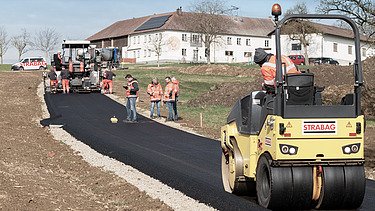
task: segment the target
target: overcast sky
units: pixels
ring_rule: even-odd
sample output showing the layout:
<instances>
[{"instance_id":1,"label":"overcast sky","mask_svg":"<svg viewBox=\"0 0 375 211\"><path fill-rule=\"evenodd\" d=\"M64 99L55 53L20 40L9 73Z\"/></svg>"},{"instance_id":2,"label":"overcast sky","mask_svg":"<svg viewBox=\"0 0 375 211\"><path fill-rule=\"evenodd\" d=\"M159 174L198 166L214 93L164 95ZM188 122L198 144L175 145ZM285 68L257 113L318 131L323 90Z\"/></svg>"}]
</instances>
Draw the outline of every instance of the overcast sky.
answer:
<instances>
[{"instance_id":1,"label":"overcast sky","mask_svg":"<svg viewBox=\"0 0 375 211\"><path fill-rule=\"evenodd\" d=\"M135 17L139 17L157 13L170 12L181 6L186 11L197 0L93 0L1 0L0 26L4 26L10 36L18 34L23 27L32 34L43 28L50 27L55 28L57 32L61 35L61 39L84 39L115 22L121 20ZM234 5L240 9L234 13L240 16L255 17L268 17L273 3L278 2L285 11L301 0L281 0L277 1L273 0L226 0L228 6ZM14 63L17 59L17 51L11 46L4 58L4 63ZM318 1L311 1L301 1L306 2L311 12L314 12ZM39 56L44 55L40 52L29 52L27 55Z\"/></svg>"}]
</instances>

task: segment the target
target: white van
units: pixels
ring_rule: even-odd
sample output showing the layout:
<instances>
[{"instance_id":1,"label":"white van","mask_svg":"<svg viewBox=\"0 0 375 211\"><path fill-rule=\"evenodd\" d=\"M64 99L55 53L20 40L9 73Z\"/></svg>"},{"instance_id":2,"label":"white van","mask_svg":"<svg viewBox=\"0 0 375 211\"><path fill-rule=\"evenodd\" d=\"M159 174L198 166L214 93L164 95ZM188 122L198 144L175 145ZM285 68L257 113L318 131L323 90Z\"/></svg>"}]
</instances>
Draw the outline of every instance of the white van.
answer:
<instances>
[{"instance_id":1,"label":"white van","mask_svg":"<svg viewBox=\"0 0 375 211\"><path fill-rule=\"evenodd\" d=\"M16 63L11 66L11 70L15 71L18 70L22 71L25 70L43 70L47 69L47 64L46 60L42 57L27 57L20 60L20 61Z\"/></svg>"}]
</instances>

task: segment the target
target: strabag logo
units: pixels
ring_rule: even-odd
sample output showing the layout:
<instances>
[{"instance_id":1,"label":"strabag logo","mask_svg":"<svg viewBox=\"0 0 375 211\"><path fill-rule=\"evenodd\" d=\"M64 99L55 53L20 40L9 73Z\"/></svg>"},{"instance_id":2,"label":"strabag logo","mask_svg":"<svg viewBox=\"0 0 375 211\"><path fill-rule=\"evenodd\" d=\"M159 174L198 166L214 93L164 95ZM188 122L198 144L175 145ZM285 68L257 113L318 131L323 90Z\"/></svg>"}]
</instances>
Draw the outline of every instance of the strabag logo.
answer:
<instances>
[{"instance_id":1,"label":"strabag logo","mask_svg":"<svg viewBox=\"0 0 375 211\"><path fill-rule=\"evenodd\" d=\"M335 120L326 120L318 121L320 120L316 120L312 121L304 121L302 125L302 131L303 135L333 135L337 133L337 124Z\"/></svg>"}]
</instances>

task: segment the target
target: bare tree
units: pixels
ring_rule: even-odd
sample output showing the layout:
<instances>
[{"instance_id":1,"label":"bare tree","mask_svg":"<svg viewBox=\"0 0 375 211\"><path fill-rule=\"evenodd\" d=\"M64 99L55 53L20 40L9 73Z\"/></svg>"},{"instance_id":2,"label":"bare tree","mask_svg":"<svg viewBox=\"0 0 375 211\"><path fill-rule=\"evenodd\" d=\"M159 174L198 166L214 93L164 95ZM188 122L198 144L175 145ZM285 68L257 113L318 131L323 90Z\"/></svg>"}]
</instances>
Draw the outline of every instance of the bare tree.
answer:
<instances>
[{"instance_id":1,"label":"bare tree","mask_svg":"<svg viewBox=\"0 0 375 211\"><path fill-rule=\"evenodd\" d=\"M194 13L189 15L184 24L189 31L200 34L199 38L203 42L207 59L207 63L210 64L211 62L210 60L212 43L213 44L218 42L222 35L229 31L228 30L229 26L228 21L229 18L224 16L230 13L231 9L227 7L224 1L208 0L205 0L194 3L191 7L191 11Z\"/></svg>"},{"instance_id":2,"label":"bare tree","mask_svg":"<svg viewBox=\"0 0 375 211\"><path fill-rule=\"evenodd\" d=\"M348 16L355 21L358 26L362 32L370 38L375 38L375 5L374 0L348 0L344 1L338 0L321 0L317 10L324 13L336 13L343 14ZM373 43L375 39L371 39Z\"/></svg>"},{"instance_id":3,"label":"bare tree","mask_svg":"<svg viewBox=\"0 0 375 211\"><path fill-rule=\"evenodd\" d=\"M46 59L48 59L51 53L55 48L59 41L60 37L60 35L56 32L54 28L44 28L37 32L34 38L32 43L33 49L41 51L45 53Z\"/></svg>"},{"instance_id":4,"label":"bare tree","mask_svg":"<svg viewBox=\"0 0 375 211\"><path fill-rule=\"evenodd\" d=\"M283 33L287 34L291 40L298 40L300 45L303 47L305 60L306 65L310 64L309 63L308 48L312 41L311 35L315 33L318 33L318 31L311 22L307 20L298 19L296 20L291 20L287 23L285 25L282 29ZM303 3L298 3L293 7L286 11L286 15L291 14L308 14L308 10L306 5L303 1Z\"/></svg>"},{"instance_id":5,"label":"bare tree","mask_svg":"<svg viewBox=\"0 0 375 211\"><path fill-rule=\"evenodd\" d=\"M10 41L8 38L8 35L4 27L2 25L0 28L0 52L1 64L3 64L3 58L9 47Z\"/></svg>"},{"instance_id":6,"label":"bare tree","mask_svg":"<svg viewBox=\"0 0 375 211\"><path fill-rule=\"evenodd\" d=\"M24 27L21 31L22 31L20 35L14 36L12 37L11 42L12 46L16 48L18 52L18 59L21 59L21 56L31 49L27 47L30 45L30 35L26 30Z\"/></svg>"},{"instance_id":7,"label":"bare tree","mask_svg":"<svg viewBox=\"0 0 375 211\"><path fill-rule=\"evenodd\" d=\"M160 57L165 49L164 49L169 43L163 35L162 33L158 33L157 35L156 33L150 43L151 47L150 49L156 54L157 58L157 64L159 68L160 66Z\"/></svg>"}]
</instances>

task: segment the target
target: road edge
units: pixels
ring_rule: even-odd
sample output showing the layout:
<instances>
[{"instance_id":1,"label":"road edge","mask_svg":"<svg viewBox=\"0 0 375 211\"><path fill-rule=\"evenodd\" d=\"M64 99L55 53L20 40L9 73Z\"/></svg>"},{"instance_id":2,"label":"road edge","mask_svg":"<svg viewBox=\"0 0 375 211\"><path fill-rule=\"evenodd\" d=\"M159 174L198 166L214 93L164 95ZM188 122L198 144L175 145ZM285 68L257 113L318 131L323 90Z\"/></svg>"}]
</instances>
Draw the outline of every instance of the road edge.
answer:
<instances>
[{"instance_id":1,"label":"road edge","mask_svg":"<svg viewBox=\"0 0 375 211\"><path fill-rule=\"evenodd\" d=\"M215 209L188 196L178 190L172 188L132 167L114 159L99 153L87 145L75 138L59 126L50 126L49 131L53 138L67 145L75 152L79 155L88 163L92 166L97 167L104 171L111 172L127 181L129 183L145 193L153 199L157 199L163 202L174 210L179 210L183 211L188 210L203 210L201 211L215 210ZM50 117L44 98L44 86L42 81L37 88L37 95L41 103L42 115L42 120Z\"/></svg>"}]
</instances>

